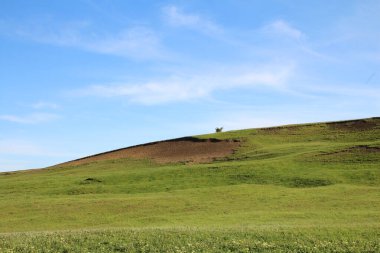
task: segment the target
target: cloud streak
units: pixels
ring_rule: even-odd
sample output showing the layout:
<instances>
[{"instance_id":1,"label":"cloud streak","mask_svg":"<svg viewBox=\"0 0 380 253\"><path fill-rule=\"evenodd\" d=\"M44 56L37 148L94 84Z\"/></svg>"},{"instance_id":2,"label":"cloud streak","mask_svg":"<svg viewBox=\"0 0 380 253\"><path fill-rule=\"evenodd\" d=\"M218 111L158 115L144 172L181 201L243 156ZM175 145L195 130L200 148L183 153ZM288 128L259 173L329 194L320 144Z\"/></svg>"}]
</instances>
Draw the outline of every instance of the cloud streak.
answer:
<instances>
[{"instance_id":1,"label":"cloud streak","mask_svg":"<svg viewBox=\"0 0 380 253\"><path fill-rule=\"evenodd\" d=\"M249 68L245 71L243 67L238 70L228 72L227 70L198 75L194 74L189 74L180 76L178 75L163 80L149 81L139 84L131 83L94 85L74 92L78 95L85 96L110 97L125 97L132 102L146 105L185 101L207 97L213 94L213 92L220 90L224 90L250 88L264 86L273 89L284 89L288 80L293 75L294 67L291 63L283 66L273 66L262 68Z\"/></svg>"},{"instance_id":2,"label":"cloud streak","mask_svg":"<svg viewBox=\"0 0 380 253\"><path fill-rule=\"evenodd\" d=\"M55 114L47 113L34 113L32 114L23 116L11 115L0 115L0 120L6 121L14 123L27 124L36 124L43 123L55 120L59 118L59 116Z\"/></svg>"},{"instance_id":3,"label":"cloud streak","mask_svg":"<svg viewBox=\"0 0 380 253\"><path fill-rule=\"evenodd\" d=\"M71 47L101 54L111 55L139 60L158 59L162 59L166 57L165 51L162 46L158 35L152 30L143 26L135 26L126 28L114 33L99 31L101 30L91 31L92 25L87 22L73 22L66 24L45 25L23 26L19 27L15 33L20 37L29 39L39 43L47 44L64 47Z\"/></svg>"},{"instance_id":4,"label":"cloud streak","mask_svg":"<svg viewBox=\"0 0 380 253\"><path fill-rule=\"evenodd\" d=\"M60 106L54 103L46 102L40 102L42 101L35 103L31 105L33 107L31 108L38 109L58 109L59 107Z\"/></svg>"},{"instance_id":5,"label":"cloud streak","mask_svg":"<svg viewBox=\"0 0 380 253\"><path fill-rule=\"evenodd\" d=\"M163 58L164 56L163 50L162 50L159 39L155 33L149 29L140 27L135 27L130 29L122 31L115 36L108 36L102 40L98 38L92 41L81 39L77 46L81 47L87 50L105 54L118 55L118 56L129 57L136 59L142 59Z\"/></svg>"},{"instance_id":6,"label":"cloud streak","mask_svg":"<svg viewBox=\"0 0 380 253\"><path fill-rule=\"evenodd\" d=\"M174 5L170 5L165 7L162 9L164 17L168 24L174 27L183 27L201 32L207 34L219 34L223 32L222 28L213 22L199 15L195 14L186 13L182 10Z\"/></svg>"},{"instance_id":7,"label":"cloud streak","mask_svg":"<svg viewBox=\"0 0 380 253\"><path fill-rule=\"evenodd\" d=\"M302 32L291 25L287 22L283 20L277 20L273 22L265 26L264 25L263 31L269 33L273 34L287 37L298 40L303 38L305 36Z\"/></svg>"}]
</instances>

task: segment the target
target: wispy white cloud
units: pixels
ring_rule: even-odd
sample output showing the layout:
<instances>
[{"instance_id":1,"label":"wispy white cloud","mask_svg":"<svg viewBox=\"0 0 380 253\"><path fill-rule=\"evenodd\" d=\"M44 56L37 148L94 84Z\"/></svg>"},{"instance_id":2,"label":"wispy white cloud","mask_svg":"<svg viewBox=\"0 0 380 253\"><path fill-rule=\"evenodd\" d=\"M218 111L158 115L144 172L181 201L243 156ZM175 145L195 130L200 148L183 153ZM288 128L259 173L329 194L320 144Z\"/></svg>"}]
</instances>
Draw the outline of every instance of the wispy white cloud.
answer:
<instances>
[{"instance_id":1,"label":"wispy white cloud","mask_svg":"<svg viewBox=\"0 0 380 253\"><path fill-rule=\"evenodd\" d=\"M183 101L203 97L209 94L209 88L197 85L193 85L193 81L179 81L167 80L165 81L144 83L139 85L134 84L106 85L98 85L92 86L82 92L84 94L105 97L127 97L130 101L143 104L157 104L170 102Z\"/></svg>"},{"instance_id":2,"label":"wispy white cloud","mask_svg":"<svg viewBox=\"0 0 380 253\"><path fill-rule=\"evenodd\" d=\"M31 105L33 107L31 108L38 109L58 109L59 107L60 106L54 103L46 102L38 101L40 102L35 103Z\"/></svg>"},{"instance_id":3,"label":"wispy white cloud","mask_svg":"<svg viewBox=\"0 0 380 253\"><path fill-rule=\"evenodd\" d=\"M58 115L49 113L34 113L27 115L23 116L13 115L0 115L0 120L17 123L26 124L35 124L47 122L58 119L59 117Z\"/></svg>"},{"instance_id":4,"label":"wispy white cloud","mask_svg":"<svg viewBox=\"0 0 380 253\"><path fill-rule=\"evenodd\" d=\"M283 20L277 20L263 27L263 31L265 32L287 37L298 40L304 37L305 36L302 31L299 30L291 25L287 22Z\"/></svg>"},{"instance_id":5,"label":"wispy white cloud","mask_svg":"<svg viewBox=\"0 0 380 253\"><path fill-rule=\"evenodd\" d=\"M165 58L166 56L158 35L152 30L143 26L135 26L126 28L116 32L102 31L99 29L93 30L91 24L87 22L73 22L65 24L59 24L43 25L46 21L31 25L19 26L14 33L18 36L37 42L42 43L65 47L71 47L102 54L106 54L142 60L161 58Z\"/></svg>"},{"instance_id":6,"label":"wispy white cloud","mask_svg":"<svg viewBox=\"0 0 380 253\"><path fill-rule=\"evenodd\" d=\"M144 104L157 104L203 98L212 95L212 93L219 90L223 90L243 88L250 88L258 86L264 86L276 89L284 89L288 80L293 75L294 67L291 63L283 66L275 66L256 68L240 68L237 70L229 70L214 72L210 72L206 74L197 74L177 75L164 80L148 81L144 83L131 83L111 84L95 85L74 92L79 95L106 97L125 97L133 102Z\"/></svg>"},{"instance_id":7,"label":"wispy white cloud","mask_svg":"<svg viewBox=\"0 0 380 253\"><path fill-rule=\"evenodd\" d=\"M221 71L210 71L206 74L198 74L176 75L166 79L160 79L139 83L114 83L95 85L89 86L83 89L74 91L75 95L101 97L110 98L123 97L134 103L149 105L188 101L211 97L217 91L252 89L252 88L263 87L288 94L295 97L302 97L307 99L318 100L322 97L331 96L344 96L359 99L380 99L380 90L372 86L364 87L361 85L352 85L348 86L340 85L314 85L310 83L300 83L293 78L297 75L298 69L294 63L285 63L282 65L273 65L253 68L243 67L228 70L223 68Z\"/></svg>"},{"instance_id":8,"label":"wispy white cloud","mask_svg":"<svg viewBox=\"0 0 380 253\"><path fill-rule=\"evenodd\" d=\"M267 42L261 45L258 50L262 52L269 52L268 54L272 53L272 57L275 57L275 55L286 55L286 57L294 59L295 61L310 60L316 61L314 60L329 62L342 63L337 59L328 54L320 52L315 46L313 42L309 41L307 34L285 20L280 19L265 25L258 29L260 35L263 40Z\"/></svg>"},{"instance_id":9,"label":"wispy white cloud","mask_svg":"<svg viewBox=\"0 0 380 253\"><path fill-rule=\"evenodd\" d=\"M83 39L81 39L77 46L92 51L100 53L123 56L138 59L165 58L158 36L151 30L146 28L140 27L135 27L130 29L122 31L116 35L107 36L102 39L99 38L92 41Z\"/></svg>"},{"instance_id":10,"label":"wispy white cloud","mask_svg":"<svg viewBox=\"0 0 380 253\"><path fill-rule=\"evenodd\" d=\"M208 34L218 34L224 31L222 28L213 22L206 18L201 16L202 15L186 13L181 9L173 5L163 7L163 11L165 19L170 25L177 27L184 27L202 32Z\"/></svg>"}]
</instances>

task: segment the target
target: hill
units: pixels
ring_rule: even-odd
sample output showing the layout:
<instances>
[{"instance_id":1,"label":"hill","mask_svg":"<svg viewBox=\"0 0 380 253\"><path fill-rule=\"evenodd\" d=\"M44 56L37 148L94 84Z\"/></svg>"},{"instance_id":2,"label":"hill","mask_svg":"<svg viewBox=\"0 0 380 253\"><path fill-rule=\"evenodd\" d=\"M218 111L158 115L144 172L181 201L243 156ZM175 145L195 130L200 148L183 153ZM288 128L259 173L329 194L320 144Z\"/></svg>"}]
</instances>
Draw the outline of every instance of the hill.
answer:
<instances>
[{"instance_id":1,"label":"hill","mask_svg":"<svg viewBox=\"0 0 380 253\"><path fill-rule=\"evenodd\" d=\"M279 251L330 252L328 251L375 252L380 249L380 117L357 120L295 125L234 131L197 136L152 143L116 150L38 170L0 173L0 233L0 252L19 247L20 251L31 246L56 252L79 252L77 246L92 252L143 252L142 248L176 252L176 247L184 252L201 251ZM35 231L57 231L47 233Z\"/></svg>"}]
</instances>

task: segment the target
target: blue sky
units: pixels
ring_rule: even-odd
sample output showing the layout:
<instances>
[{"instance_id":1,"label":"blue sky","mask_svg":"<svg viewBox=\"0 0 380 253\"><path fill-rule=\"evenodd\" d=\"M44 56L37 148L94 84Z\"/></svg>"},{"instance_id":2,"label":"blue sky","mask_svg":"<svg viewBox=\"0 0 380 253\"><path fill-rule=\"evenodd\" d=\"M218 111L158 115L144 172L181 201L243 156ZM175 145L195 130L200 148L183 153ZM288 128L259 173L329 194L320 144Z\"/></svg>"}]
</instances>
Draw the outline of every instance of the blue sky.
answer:
<instances>
[{"instance_id":1,"label":"blue sky","mask_svg":"<svg viewBox=\"0 0 380 253\"><path fill-rule=\"evenodd\" d=\"M228 130L285 124L361 118L380 116L380 2L368 0L357 1L323 0L314 1L288 0L250 1L240 0L206 1L198 0L184 1L70 0L61 1L41 0L4 0L0 4L0 171L43 167L83 156L145 142L211 132L219 125Z\"/></svg>"}]
</instances>

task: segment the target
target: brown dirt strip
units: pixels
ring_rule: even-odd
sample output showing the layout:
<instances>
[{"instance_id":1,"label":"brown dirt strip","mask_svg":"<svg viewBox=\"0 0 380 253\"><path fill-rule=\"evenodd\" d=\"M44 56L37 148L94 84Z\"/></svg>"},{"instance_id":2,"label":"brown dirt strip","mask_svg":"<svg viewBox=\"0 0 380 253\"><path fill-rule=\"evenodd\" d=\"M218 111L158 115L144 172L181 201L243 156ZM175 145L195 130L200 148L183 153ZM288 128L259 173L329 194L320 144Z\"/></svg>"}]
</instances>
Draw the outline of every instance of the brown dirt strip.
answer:
<instances>
[{"instance_id":1,"label":"brown dirt strip","mask_svg":"<svg viewBox=\"0 0 380 253\"><path fill-rule=\"evenodd\" d=\"M333 155L346 153L359 154L357 153L367 154L376 153L380 153L380 147L375 146L361 145L356 145L358 146L354 146L339 150L331 152L329 152L321 153L320 156Z\"/></svg>"},{"instance_id":2,"label":"brown dirt strip","mask_svg":"<svg viewBox=\"0 0 380 253\"><path fill-rule=\"evenodd\" d=\"M185 137L183 138L149 143L125 148L107 152L59 164L60 166L65 165L76 165L99 161L125 158L144 159L151 159L159 163L175 163L179 162L198 163L210 162L216 159L226 157L234 153L235 150L240 146L240 142L236 140L200 139L192 137Z\"/></svg>"},{"instance_id":3,"label":"brown dirt strip","mask_svg":"<svg viewBox=\"0 0 380 253\"><path fill-rule=\"evenodd\" d=\"M290 134L298 131L303 127L311 126L322 123L326 124L329 130L347 130L354 131L367 130L371 130L379 127L379 123L380 117L372 117L372 118L356 120L335 121L329 122L312 123L295 125L288 125L272 127L263 128L257 129L264 133L268 133L270 134L275 133L279 133L282 131L286 131L285 134Z\"/></svg>"},{"instance_id":4,"label":"brown dirt strip","mask_svg":"<svg viewBox=\"0 0 380 253\"><path fill-rule=\"evenodd\" d=\"M373 122L366 120L347 120L349 121L331 122L327 123L330 129L345 130L357 131L364 130L369 130L373 129L379 125L375 122Z\"/></svg>"}]
</instances>

